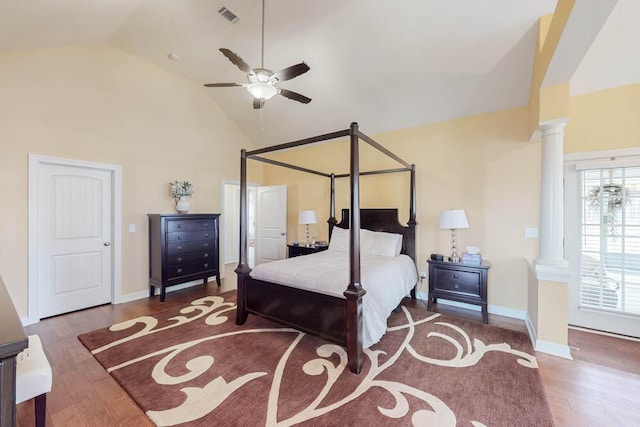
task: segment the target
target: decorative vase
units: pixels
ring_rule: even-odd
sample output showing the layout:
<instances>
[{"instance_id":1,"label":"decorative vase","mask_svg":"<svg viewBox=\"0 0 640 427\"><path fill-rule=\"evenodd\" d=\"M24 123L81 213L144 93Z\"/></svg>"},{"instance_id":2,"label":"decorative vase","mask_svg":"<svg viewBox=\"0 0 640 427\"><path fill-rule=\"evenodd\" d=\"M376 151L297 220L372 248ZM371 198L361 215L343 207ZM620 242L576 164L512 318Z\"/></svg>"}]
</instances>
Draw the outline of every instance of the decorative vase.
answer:
<instances>
[{"instance_id":1,"label":"decorative vase","mask_svg":"<svg viewBox=\"0 0 640 427\"><path fill-rule=\"evenodd\" d=\"M184 214L188 213L188 212L190 208L190 204L189 197L187 196L180 196L176 201L176 209L178 213Z\"/></svg>"}]
</instances>

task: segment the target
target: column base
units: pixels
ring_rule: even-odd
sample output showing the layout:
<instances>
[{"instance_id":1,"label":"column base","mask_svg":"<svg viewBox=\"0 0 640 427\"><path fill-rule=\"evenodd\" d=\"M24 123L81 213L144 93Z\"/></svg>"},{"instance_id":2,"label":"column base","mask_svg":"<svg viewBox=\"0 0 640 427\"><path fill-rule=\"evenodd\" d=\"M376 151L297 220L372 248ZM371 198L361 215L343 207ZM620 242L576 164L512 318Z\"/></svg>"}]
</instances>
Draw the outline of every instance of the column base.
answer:
<instances>
[{"instance_id":1,"label":"column base","mask_svg":"<svg viewBox=\"0 0 640 427\"><path fill-rule=\"evenodd\" d=\"M543 259L539 258L535 260L534 267L537 279L542 280L568 283L570 279L571 275L568 261L561 259Z\"/></svg>"}]
</instances>

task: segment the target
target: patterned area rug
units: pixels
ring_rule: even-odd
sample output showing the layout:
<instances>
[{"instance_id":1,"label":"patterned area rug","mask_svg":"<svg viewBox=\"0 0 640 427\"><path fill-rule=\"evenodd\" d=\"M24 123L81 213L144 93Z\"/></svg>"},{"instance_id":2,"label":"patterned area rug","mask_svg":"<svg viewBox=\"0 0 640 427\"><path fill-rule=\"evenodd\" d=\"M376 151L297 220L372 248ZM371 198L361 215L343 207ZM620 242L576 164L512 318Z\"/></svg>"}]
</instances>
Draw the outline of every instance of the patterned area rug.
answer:
<instances>
[{"instance_id":1,"label":"patterned area rug","mask_svg":"<svg viewBox=\"0 0 640 427\"><path fill-rule=\"evenodd\" d=\"M473 426L549 426L553 423L529 339L525 334L426 311L423 307L403 307L389 319L387 333L380 342L365 351L365 364L361 375L353 375L346 366L346 351L341 347L252 315L242 327L235 325L235 291L217 296L209 296L194 301L188 306L134 319L79 336L80 340L157 425L222 426L358 425Z\"/></svg>"}]
</instances>

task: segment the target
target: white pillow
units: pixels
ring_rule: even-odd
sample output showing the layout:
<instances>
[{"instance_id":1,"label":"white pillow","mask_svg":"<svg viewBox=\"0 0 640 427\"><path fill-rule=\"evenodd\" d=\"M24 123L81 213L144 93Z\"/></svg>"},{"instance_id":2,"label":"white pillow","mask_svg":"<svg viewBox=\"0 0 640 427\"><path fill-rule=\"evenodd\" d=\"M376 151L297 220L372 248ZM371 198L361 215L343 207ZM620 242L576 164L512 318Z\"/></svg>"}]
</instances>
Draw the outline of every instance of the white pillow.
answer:
<instances>
[{"instance_id":1,"label":"white pillow","mask_svg":"<svg viewBox=\"0 0 640 427\"><path fill-rule=\"evenodd\" d=\"M349 248L350 238L348 229L344 229L337 227L333 227L332 235L330 241L328 250L342 252L348 252Z\"/></svg>"},{"instance_id":2,"label":"white pillow","mask_svg":"<svg viewBox=\"0 0 640 427\"><path fill-rule=\"evenodd\" d=\"M372 255L394 257L400 254L402 247L402 240L403 236L399 234L383 232L376 232L364 229L361 229L360 240L360 249L362 257ZM349 230L334 227L331 239L329 246L329 250L343 252L349 252L350 235Z\"/></svg>"},{"instance_id":3,"label":"white pillow","mask_svg":"<svg viewBox=\"0 0 640 427\"><path fill-rule=\"evenodd\" d=\"M364 231L365 241L362 245L363 248L362 255L375 255L393 257L398 256L402 249L402 240L403 236L399 234L383 232L377 232L366 230L361 230Z\"/></svg>"},{"instance_id":4,"label":"white pillow","mask_svg":"<svg viewBox=\"0 0 640 427\"><path fill-rule=\"evenodd\" d=\"M343 252L349 252L350 236L350 230L337 227L334 226L328 250ZM360 229L360 247L361 255L365 256L367 255L371 255L372 245L375 243L373 238L368 235L372 232L368 230Z\"/></svg>"}]
</instances>

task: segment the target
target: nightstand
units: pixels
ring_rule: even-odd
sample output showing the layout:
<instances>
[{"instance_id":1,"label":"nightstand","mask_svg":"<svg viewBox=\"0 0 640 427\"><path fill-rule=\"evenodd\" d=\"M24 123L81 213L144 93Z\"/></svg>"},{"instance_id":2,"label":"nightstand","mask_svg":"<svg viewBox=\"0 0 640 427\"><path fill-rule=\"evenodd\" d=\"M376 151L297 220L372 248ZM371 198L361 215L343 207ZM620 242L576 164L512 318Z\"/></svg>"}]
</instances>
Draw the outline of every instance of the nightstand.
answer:
<instances>
[{"instance_id":1,"label":"nightstand","mask_svg":"<svg viewBox=\"0 0 640 427\"><path fill-rule=\"evenodd\" d=\"M298 256L311 254L323 251L328 249L328 245L319 246L313 245L308 247L301 245L288 245L288 258L296 257Z\"/></svg>"},{"instance_id":2,"label":"nightstand","mask_svg":"<svg viewBox=\"0 0 640 427\"><path fill-rule=\"evenodd\" d=\"M487 301L487 281L490 264L485 261L480 265L473 265L440 261L428 260L429 268L429 285L428 308L430 311L432 304L437 303L437 298L478 305L482 306L482 314L484 323L488 324Z\"/></svg>"}]
</instances>

